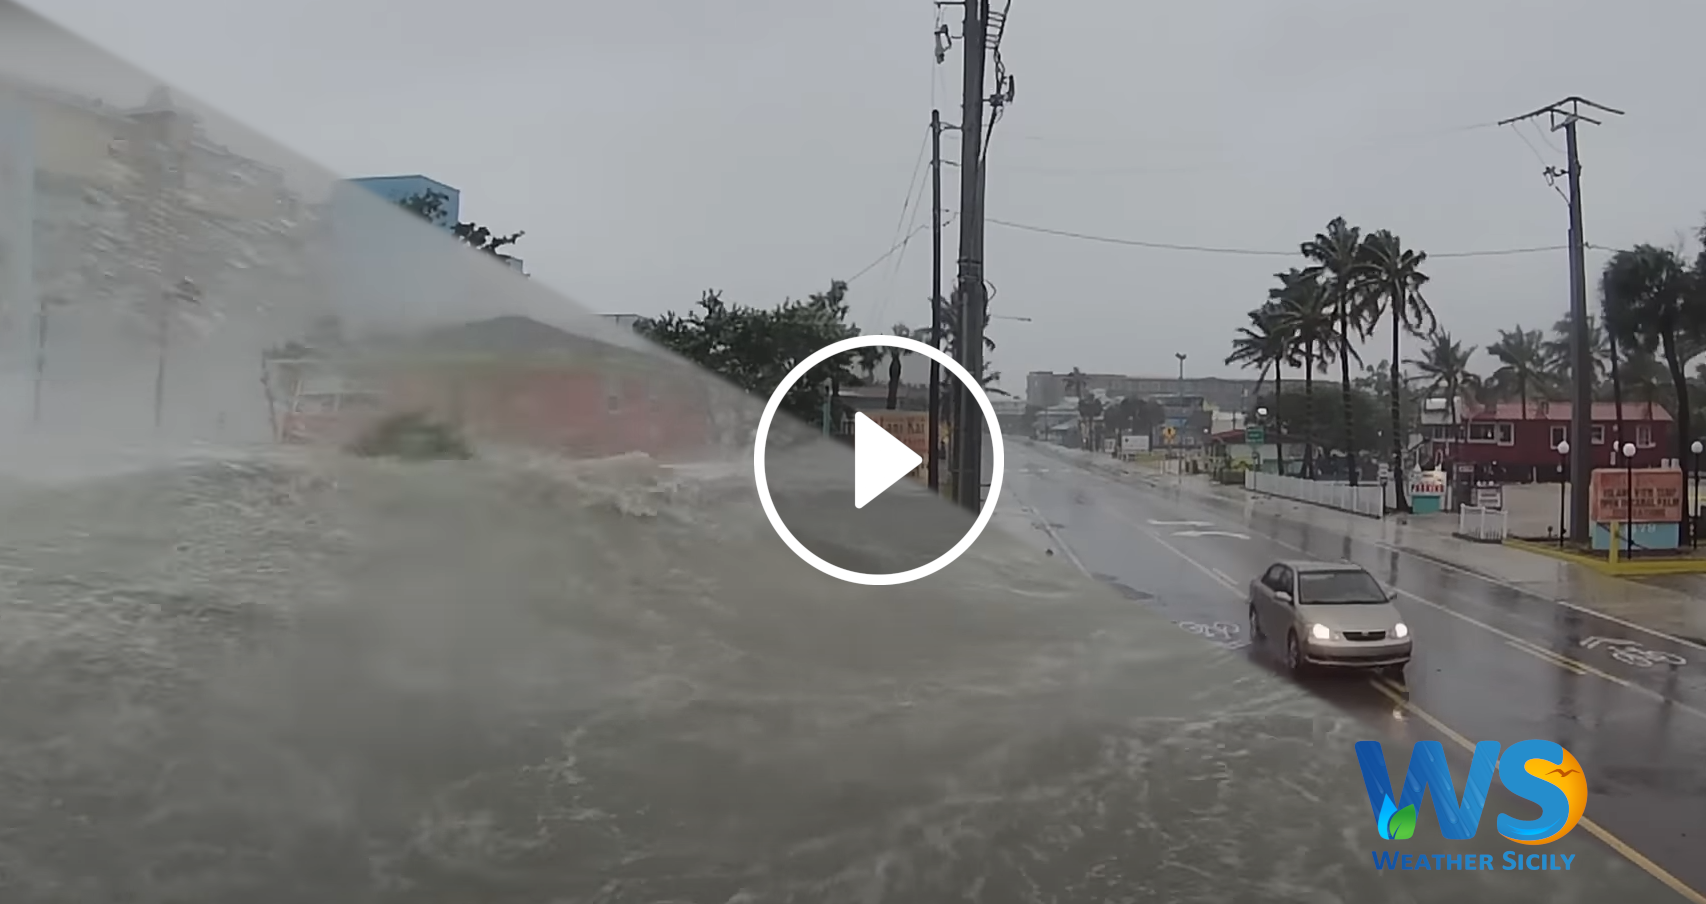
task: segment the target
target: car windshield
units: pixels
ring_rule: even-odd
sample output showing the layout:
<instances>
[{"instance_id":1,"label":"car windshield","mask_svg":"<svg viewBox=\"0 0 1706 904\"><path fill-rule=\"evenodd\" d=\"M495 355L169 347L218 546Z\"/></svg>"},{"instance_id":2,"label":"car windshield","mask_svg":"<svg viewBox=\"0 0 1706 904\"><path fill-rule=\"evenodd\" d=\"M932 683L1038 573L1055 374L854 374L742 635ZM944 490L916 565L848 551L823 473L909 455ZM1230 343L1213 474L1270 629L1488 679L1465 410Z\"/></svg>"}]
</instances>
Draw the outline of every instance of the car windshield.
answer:
<instances>
[{"instance_id":1,"label":"car windshield","mask_svg":"<svg viewBox=\"0 0 1706 904\"><path fill-rule=\"evenodd\" d=\"M1299 602L1306 604L1354 604L1386 601L1386 594L1377 582L1366 572L1359 570L1337 570L1331 571L1300 572L1298 578Z\"/></svg>"}]
</instances>

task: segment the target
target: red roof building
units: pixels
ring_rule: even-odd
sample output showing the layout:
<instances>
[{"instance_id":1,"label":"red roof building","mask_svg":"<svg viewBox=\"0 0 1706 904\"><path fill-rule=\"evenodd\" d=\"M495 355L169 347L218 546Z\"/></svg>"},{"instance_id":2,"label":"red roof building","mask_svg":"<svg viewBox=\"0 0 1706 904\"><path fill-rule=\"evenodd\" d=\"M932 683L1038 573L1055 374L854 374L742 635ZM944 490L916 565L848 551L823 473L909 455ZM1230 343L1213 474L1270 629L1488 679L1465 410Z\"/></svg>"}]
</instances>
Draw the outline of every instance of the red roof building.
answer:
<instances>
[{"instance_id":1,"label":"red roof building","mask_svg":"<svg viewBox=\"0 0 1706 904\"><path fill-rule=\"evenodd\" d=\"M1479 408L1465 407L1460 423L1424 425L1424 438L1436 463L1485 466L1511 480L1555 479L1562 461L1556 447L1569 438L1573 406L1566 402L1530 401L1525 409L1521 402L1507 402ZM1658 466L1663 459L1674 458L1673 417L1664 407L1647 402L1623 402L1622 418L1625 435L1638 447L1632 463L1636 467ZM1588 452L1595 468L1613 465L1613 446L1622 442L1617 432L1617 403L1594 402L1591 409L1592 439ZM1626 464L1619 455L1616 465Z\"/></svg>"}]
</instances>

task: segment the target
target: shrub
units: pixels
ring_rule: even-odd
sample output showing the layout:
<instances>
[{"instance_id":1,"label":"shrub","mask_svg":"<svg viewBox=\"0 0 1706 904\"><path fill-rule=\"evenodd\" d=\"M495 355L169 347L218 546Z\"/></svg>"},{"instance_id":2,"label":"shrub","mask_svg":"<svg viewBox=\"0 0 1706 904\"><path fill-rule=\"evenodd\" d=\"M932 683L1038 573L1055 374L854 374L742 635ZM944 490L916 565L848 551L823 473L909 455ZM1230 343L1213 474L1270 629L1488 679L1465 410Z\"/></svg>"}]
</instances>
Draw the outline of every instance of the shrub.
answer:
<instances>
[{"instance_id":1,"label":"shrub","mask_svg":"<svg viewBox=\"0 0 1706 904\"><path fill-rule=\"evenodd\" d=\"M365 457L392 457L413 461L448 460L468 460L474 456L471 449L455 426L433 420L425 413L411 412L390 416L375 424L348 448L351 453Z\"/></svg>"}]
</instances>

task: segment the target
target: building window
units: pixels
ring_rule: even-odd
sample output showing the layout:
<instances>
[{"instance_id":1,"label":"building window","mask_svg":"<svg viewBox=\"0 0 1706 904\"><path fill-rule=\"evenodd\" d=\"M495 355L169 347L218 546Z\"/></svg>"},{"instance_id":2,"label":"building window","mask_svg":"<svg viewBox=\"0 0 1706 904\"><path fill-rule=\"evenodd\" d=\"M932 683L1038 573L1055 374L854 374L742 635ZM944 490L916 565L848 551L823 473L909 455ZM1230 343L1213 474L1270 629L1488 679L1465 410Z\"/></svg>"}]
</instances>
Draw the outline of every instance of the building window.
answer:
<instances>
[{"instance_id":1,"label":"building window","mask_svg":"<svg viewBox=\"0 0 1706 904\"><path fill-rule=\"evenodd\" d=\"M1637 424L1635 427L1635 443L1638 448L1650 448L1654 446L1652 426L1649 424Z\"/></svg>"},{"instance_id":2,"label":"building window","mask_svg":"<svg viewBox=\"0 0 1706 904\"><path fill-rule=\"evenodd\" d=\"M1514 445L1514 424L1506 422L1496 424L1497 443L1500 445L1509 446Z\"/></svg>"},{"instance_id":3,"label":"building window","mask_svg":"<svg viewBox=\"0 0 1706 904\"><path fill-rule=\"evenodd\" d=\"M1567 429L1565 426L1558 425L1550 427L1549 434L1550 449L1556 450L1560 445L1566 441Z\"/></svg>"},{"instance_id":4,"label":"building window","mask_svg":"<svg viewBox=\"0 0 1706 904\"><path fill-rule=\"evenodd\" d=\"M620 412L622 405L622 385L619 378L607 377L605 381L605 397L607 412L613 414Z\"/></svg>"},{"instance_id":5,"label":"building window","mask_svg":"<svg viewBox=\"0 0 1706 904\"><path fill-rule=\"evenodd\" d=\"M1594 424L1591 429L1591 443L1595 445L1603 445L1606 440L1606 432L1605 425L1601 424Z\"/></svg>"},{"instance_id":6,"label":"building window","mask_svg":"<svg viewBox=\"0 0 1706 904\"><path fill-rule=\"evenodd\" d=\"M1490 443L1496 441L1495 424L1488 422L1471 422L1468 426L1468 441L1472 443Z\"/></svg>"}]
</instances>

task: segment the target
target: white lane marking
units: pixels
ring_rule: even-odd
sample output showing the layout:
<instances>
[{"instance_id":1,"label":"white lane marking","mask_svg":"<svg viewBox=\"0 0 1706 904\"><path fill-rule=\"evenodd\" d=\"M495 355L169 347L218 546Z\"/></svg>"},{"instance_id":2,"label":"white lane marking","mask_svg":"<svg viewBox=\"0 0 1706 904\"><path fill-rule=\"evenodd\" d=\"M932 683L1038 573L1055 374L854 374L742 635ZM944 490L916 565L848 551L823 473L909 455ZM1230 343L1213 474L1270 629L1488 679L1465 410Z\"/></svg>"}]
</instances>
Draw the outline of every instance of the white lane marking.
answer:
<instances>
[{"instance_id":1,"label":"white lane marking","mask_svg":"<svg viewBox=\"0 0 1706 904\"><path fill-rule=\"evenodd\" d=\"M1078 557L1059 535L1047 519L1042 516L1033 506L1021 502L1021 509L1039 525L1049 539L1076 568L1087 577L1094 580L1094 576Z\"/></svg>"},{"instance_id":2,"label":"white lane marking","mask_svg":"<svg viewBox=\"0 0 1706 904\"><path fill-rule=\"evenodd\" d=\"M1213 527L1213 522L1182 520L1173 521L1150 519L1148 523L1154 526L1195 527Z\"/></svg>"},{"instance_id":3,"label":"white lane marking","mask_svg":"<svg viewBox=\"0 0 1706 904\"><path fill-rule=\"evenodd\" d=\"M1431 565L1514 591L1525 596L1543 600L1562 607L1686 647L1706 652L1706 644L1625 619L1602 610L1565 600L1558 600L1549 595L1497 578L1381 541L1344 534L1351 540L1415 559ZM1091 474L1124 486L1134 487L1138 484L1120 480L1113 475L1093 467L1080 467L1078 472ZM1256 530L1257 535L1292 549L1300 548ZM1231 500L1217 500L1229 505L1238 505Z\"/></svg>"},{"instance_id":4,"label":"white lane marking","mask_svg":"<svg viewBox=\"0 0 1706 904\"><path fill-rule=\"evenodd\" d=\"M1174 532L1173 536L1190 537L1226 537L1244 540L1251 539L1248 535L1234 532L1217 530L1186 530Z\"/></svg>"}]
</instances>

